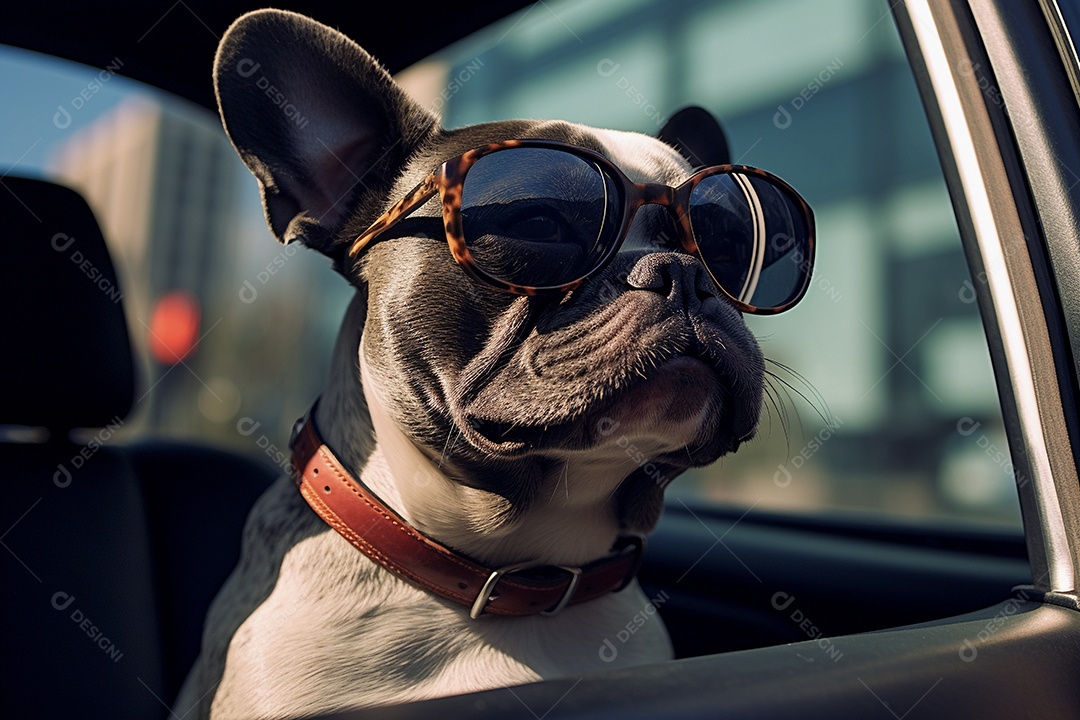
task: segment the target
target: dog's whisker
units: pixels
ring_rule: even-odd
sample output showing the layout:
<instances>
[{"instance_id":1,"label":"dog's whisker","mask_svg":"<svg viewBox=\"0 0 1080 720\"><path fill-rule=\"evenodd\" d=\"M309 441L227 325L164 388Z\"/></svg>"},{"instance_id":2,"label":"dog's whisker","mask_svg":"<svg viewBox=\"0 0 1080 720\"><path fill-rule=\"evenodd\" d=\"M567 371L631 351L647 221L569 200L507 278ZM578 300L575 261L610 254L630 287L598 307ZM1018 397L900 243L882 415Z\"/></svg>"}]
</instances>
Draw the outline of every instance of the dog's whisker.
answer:
<instances>
[{"instance_id":1,"label":"dog's whisker","mask_svg":"<svg viewBox=\"0 0 1080 720\"><path fill-rule=\"evenodd\" d=\"M548 505L553 501L558 489L560 483L558 479L557 479L552 488L552 492L548 500ZM565 470L565 463L564 468Z\"/></svg>"},{"instance_id":2,"label":"dog's whisker","mask_svg":"<svg viewBox=\"0 0 1080 720\"><path fill-rule=\"evenodd\" d=\"M785 439L787 456L790 456L791 447L790 442L789 422L787 412L787 407L782 402L778 395L776 390L768 381L765 387L765 406L771 420L774 416L780 424ZM772 425L770 421L770 432Z\"/></svg>"},{"instance_id":3,"label":"dog's whisker","mask_svg":"<svg viewBox=\"0 0 1080 720\"><path fill-rule=\"evenodd\" d=\"M795 400L796 396L812 408L825 424L831 426L834 422L831 418L832 414L824 398L808 379L783 363L766 358L767 362L790 376L807 389L804 391L779 373L767 368L765 372L765 401L771 417L773 408L785 435L787 457L791 455L791 422L788 414L789 410L793 411L797 422L800 434L805 434L802 415L800 414L798 404Z\"/></svg>"},{"instance_id":4,"label":"dog's whisker","mask_svg":"<svg viewBox=\"0 0 1080 720\"><path fill-rule=\"evenodd\" d=\"M459 427L455 425L448 434L437 467L441 469L445 461L448 451L456 444L455 435L461 436L461 431Z\"/></svg>"},{"instance_id":5,"label":"dog's whisker","mask_svg":"<svg viewBox=\"0 0 1080 720\"><path fill-rule=\"evenodd\" d=\"M764 399L766 407L772 417L774 413L776 418L780 423L783 430L787 432L787 409L782 403L777 391L771 382L771 378L767 377L764 389Z\"/></svg>"},{"instance_id":6,"label":"dog's whisker","mask_svg":"<svg viewBox=\"0 0 1080 720\"><path fill-rule=\"evenodd\" d=\"M619 489L629 476L629 474L621 479L605 500L603 504L606 506L613 498Z\"/></svg>"},{"instance_id":7,"label":"dog's whisker","mask_svg":"<svg viewBox=\"0 0 1080 720\"><path fill-rule=\"evenodd\" d=\"M548 505L555 499L560 484L566 484L566 489L565 491L567 500L569 496L568 489L568 472L569 464L565 462L562 465L562 469L560 474L552 485L552 491L548 499Z\"/></svg>"},{"instance_id":8,"label":"dog's whisker","mask_svg":"<svg viewBox=\"0 0 1080 720\"><path fill-rule=\"evenodd\" d=\"M766 358L766 362L770 363L791 376L807 388L809 395L803 392L778 374L766 369L766 375L776 380L803 399L807 404L811 406L823 421L830 425L832 413L828 409L828 404L826 400L807 378L785 364Z\"/></svg>"}]
</instances>

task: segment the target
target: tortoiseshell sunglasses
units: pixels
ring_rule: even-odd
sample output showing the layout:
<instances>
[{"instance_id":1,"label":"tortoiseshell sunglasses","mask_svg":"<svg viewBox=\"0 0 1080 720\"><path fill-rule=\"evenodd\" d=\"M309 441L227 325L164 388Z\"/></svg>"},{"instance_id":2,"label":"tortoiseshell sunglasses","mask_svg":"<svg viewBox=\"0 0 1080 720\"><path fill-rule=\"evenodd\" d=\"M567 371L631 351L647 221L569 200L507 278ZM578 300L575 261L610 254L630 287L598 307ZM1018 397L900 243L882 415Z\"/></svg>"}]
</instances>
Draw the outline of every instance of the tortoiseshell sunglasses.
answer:
<instances>
[{"instance_id":1,"label":"tortoiseshell sunglasses","mask_svg":"<svg viewBox=\"0 0 1080 720\"><path fill-rule=\"evenodd\" d=\"M785 181L760 169L739 165L719 165L701 169L677 187L651 183L634 183L608 159L592 150L551 140L511 140L482 146L445 162L357 237L348 253L354 257L439 192L442 203L442 217L451 254L462 269L474 279L510 293L528 295L569 292L603 268L621 248L637 210L648 203L667 207L676 228L678 247L699 259L721 291L743 312L772 315L788 309L800 300L809 285L814 256L814 218L809 205ZM662 232L655 241L674 242Z\"/></svg>"}]
</instances>

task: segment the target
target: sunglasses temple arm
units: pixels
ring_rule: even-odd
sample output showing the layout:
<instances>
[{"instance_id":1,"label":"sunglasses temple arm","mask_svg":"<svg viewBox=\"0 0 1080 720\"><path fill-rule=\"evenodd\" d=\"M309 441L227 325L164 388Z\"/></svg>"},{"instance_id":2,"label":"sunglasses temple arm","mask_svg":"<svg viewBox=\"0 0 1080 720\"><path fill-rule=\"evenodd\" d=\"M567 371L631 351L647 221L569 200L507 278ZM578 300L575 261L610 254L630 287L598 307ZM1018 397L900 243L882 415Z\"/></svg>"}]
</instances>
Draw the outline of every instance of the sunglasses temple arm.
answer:
<instances>
[{"instance_id":1,"label":"sunglasses temple arm","mask_svg":"<svg viewBox=\"0 0 1080 720\"><path fill-rule=\"evenodd\" d=\"M368 228L355 239L348 252L348 257L355 258L380 235L390 229L410 213L431 198L439 190L434 172L386 212L372 223Z\"/></svg>"}]
</instances>

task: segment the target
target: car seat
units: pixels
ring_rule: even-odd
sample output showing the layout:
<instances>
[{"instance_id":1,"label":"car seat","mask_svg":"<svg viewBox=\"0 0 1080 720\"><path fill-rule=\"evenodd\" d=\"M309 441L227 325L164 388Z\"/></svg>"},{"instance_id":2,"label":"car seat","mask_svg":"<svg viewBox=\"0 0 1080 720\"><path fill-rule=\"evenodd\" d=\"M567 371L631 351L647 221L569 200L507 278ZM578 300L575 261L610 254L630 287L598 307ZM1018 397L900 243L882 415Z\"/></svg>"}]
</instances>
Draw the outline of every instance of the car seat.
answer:
<instances>
[{"instance_id":1,"label":"car seat","mask_svg":"<svg viewBox=\"0 0 1080 720\"><path fill-rule=\"evenodd\" d=\"M4 176L0 177L3 260L0 264L0 462L5 494L0 527L5 655L0 682L0 717L168 717L168 709L198 651L207 606L238 560L242 525L252 504L280 471L273 466L208 445L149 438L121 443L115 439L132 409L136 375L119 286L102 234L88 205L76 191L46 181Z\"/></svg>"}]
</instances>

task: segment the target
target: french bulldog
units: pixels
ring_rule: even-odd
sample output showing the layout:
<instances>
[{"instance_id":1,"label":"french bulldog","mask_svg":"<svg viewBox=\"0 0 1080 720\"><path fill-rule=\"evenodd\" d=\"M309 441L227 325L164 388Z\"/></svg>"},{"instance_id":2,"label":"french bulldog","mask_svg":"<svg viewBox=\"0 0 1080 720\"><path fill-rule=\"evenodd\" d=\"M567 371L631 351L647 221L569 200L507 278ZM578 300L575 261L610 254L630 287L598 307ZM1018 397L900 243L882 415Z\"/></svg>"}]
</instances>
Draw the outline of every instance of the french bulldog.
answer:
<instances>
[{"instance_id":1,"label":"french bulldog","mask_svg":"<svg viewBox=\"0 0 1080 720\"><path fill-rule=\"evenodd\" d=\"M642 206L620 248L591 276L563 292L512 291L481 281L450 253L437 194L359 252L357 239L448 159L511 140L564 143L592 168L611 163L632 182L679 186L697 166L726 162L726 143L717 122L698 109L675 115L658 138L558 121L502 121L449 130L401 89L375 59L346 36L305 16L262 9L239 18L221 39L213 75L227 137L260 184L269 228L282 243L299 242L327 256L356 291L340 329L325 389L308 419L317 447L297 458L296 477L282 477L255 505L245 527L241 560L208 611L200 655L173 708L183 717L286 717L423 699L671 659L673 645L656 615L616 648L610 640L650 603L633 575L583 601L569 584L580 570L611 556L622 539L650 532L661 514L664 488L680 471L712 462L754 436L762 401L765 362L738 306L719 289L700 260L680 247L678 221L670 208ZM492 586L439 594L364 544L380 532L327 519L320 501L297 491L298 478L323 468L305 492L330 495L330 474L347 495L363 487L376 523L435 548L453 561L503 571ZM495 613L506 584L539 568L565 582L537 611L512 616ZM551 231L543 217L523 220L529 239Z\"/></svg>"}]
</instances>

